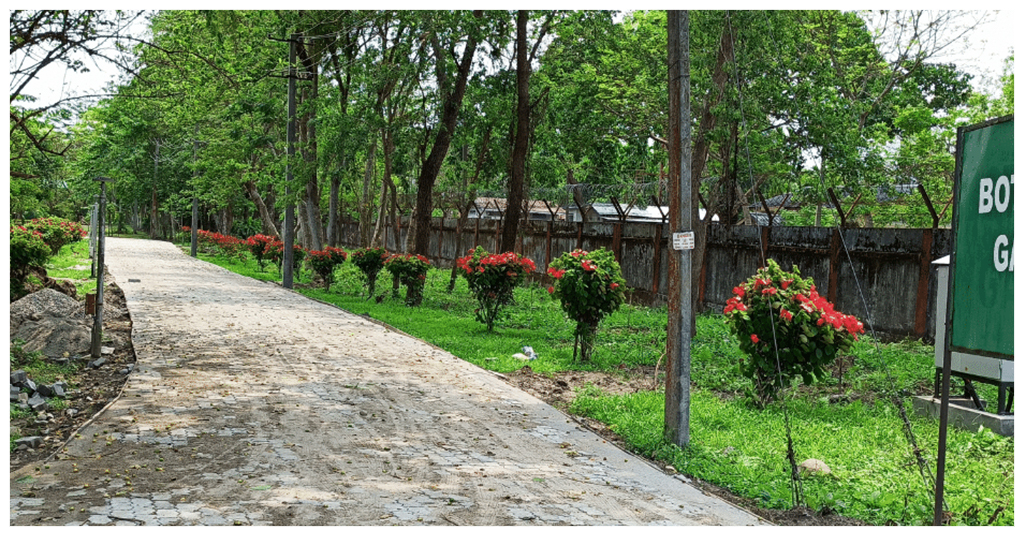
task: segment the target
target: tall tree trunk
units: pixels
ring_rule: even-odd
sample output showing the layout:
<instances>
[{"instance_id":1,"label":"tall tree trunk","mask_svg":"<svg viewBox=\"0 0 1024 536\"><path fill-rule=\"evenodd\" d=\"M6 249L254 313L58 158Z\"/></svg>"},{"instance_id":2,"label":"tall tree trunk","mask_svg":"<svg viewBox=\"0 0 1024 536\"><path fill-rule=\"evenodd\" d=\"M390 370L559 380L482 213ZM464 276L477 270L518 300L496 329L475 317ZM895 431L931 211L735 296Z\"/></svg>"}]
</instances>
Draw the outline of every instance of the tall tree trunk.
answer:
<instances>
[{"instance_id":1,"label":"tall tree trunk","mask_svg":"<svg viewBox=\"0 0 1024 536\"><path fill-rule=\"evenodd\" d=\"M310 112L302 117L299 127L299 140L302 154L305 165L304 170L307 175L304 197L306 201L303 213L305 220L304 225L308 239L305 245L308 249L323 250L323 230L320 206L320 191L318 182L317 163L317 145L315 121L315 106L309 106ZM317 93L317 78L314 73L312 88L303 88L301 103L306 104L309 99L315 101ZM313 65L305 67L315 73L317 66Z\"/></svg>"},{"instance_id":2,"label":"tall tree trunk","mask_svg":"<svg viewBox=\"0 0 1024 536\"><path fill-rule=\"evenodd\" d=\"M729 32L729 26L724 23L715 65L712 75L713 86L705 97L695 138L691 160L691 206L698 207L695 216L699 215L699 191L700 181L706 165L710 144L708 133L714 128L715 118L711 110L721 99L728 81L728 74L725 70L725 65L733 60L732 37ZM692 254L691 277L694 286L699 284L707 242L707 226L713 215L709 209L705 219L694 218L695 247ZM692 294L693 298L694 311L701 312L704 304L699 302L700 289L695 288Z\"/></svg>"},{"instance_id":3,"label":"tall tree trunk","mask_svg":"<svg viewBox=\"0 0 1024 536\"><path fill-rule=\"evenodd\" d=\"M157 239L159 229L158 208L159 208L157 191L158 171L158 167L160 148L160 140L155 140L154 167L154 173L151 188L150 228L149 231L150 238Z\"/></svg>"},{"instance_id":4,"label":"tall tree trunk","mask_svg":"<svg viewBox=\"0 0 1024 536\"><path fill-rule=\"evenodd\" d=\"M360 219L359 225L360 235L360 246L365 247L370 246L370 240L371 236L370 229L372 213L371 187L373 180L376 163L376 155L377 141L375 137L371 136L371 143L368 149L368 152L363 181L361 202L358 210Z\"/></svg>"},{"instance_id":5,"label":"tall tree trunk","mask_svg":"<svg viewBox=\"0 0 1024 536\"><path fill-rule=\"evenodd\" d=\"M280 236L275 220L267 205L257 189L254 181L250 180L243 183L243 188L248 197L256 206L261 221L263 234L276 237Z\"/></svg>"},{"instance_id":6,"label":"tall tree trunk","mask_svg":"<svg viewBox=\"0 0 1024 536\"><path fill-rule=\"evenodd\" d=\"M336 173L331 175L329 191L328 218L328 223L326 233L326 239L328 244L335 247L339 246L340 236L340 221L339 198L341 173L344 168L344 156L342 156L341 165Z\"/></svg>"},{"instance_id":7,"label":"tall tree trunk","mask_svg":"<svg viewBox=\"0 0 1024 536\"><path fill-rule=\"evenodd\" d=\"M528 57L527 35L528 11L520 10L517 15L516 62L517 100L516 127L511 162L511 171L508 183L507 203L499 250L499 252L509 252L514 250L516 240L522 215L523 195L530 128L529 80L531 75Z\"/></svg>"},{"instance_id":8,"label":"tall tree trunk","mask_svg":"<svg viewBox=\"0 0 1024 536\"><path fill-rule=\"evenodd\" d=\"M428 255L430 226L433 207L432 200L432 191L451 142L452 134L456 126L461 105L465 93L474 55L478 44L476 32L469 33L458 68L457 79L452 92L448 95L444 84L439 84L438 91L442 98L442 113L432 148L422 167L417 183L417 195L412 227L415 232L412 249L415 254ZM433 45L439 73L438 82L446 79L443 66L447 52L440 46L435 36ZM483 17L483 12L477 9L473 14L478 19Z\"/></svg>"}]
</instances>

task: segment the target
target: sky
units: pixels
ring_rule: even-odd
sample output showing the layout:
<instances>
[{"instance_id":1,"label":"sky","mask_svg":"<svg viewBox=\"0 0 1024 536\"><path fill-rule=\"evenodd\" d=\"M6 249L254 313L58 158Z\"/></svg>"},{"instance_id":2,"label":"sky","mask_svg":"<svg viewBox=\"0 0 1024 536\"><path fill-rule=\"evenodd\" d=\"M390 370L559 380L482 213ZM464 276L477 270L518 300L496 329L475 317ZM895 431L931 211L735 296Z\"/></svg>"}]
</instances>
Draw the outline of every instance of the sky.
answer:
<instances>
[{"instance_id":1,"label":"sky","mask_svg":"<svg viewBox=\"0 0 1024 536\"><path fill-rule=\"evenodd\" d=\"M1019 14L1004 10L993 13L993 21L983 25L969 35L962 46L951 47L948 53L938 57L935 61L956 63L960 68L974 75L972 82L976 89L988 93L994 92L998 79L1002 72L1004 60L1015 43L1018 34L1015 25ZM43 71L41 80L32 81L26 92L34 95L43 103L47 104L63 96L100 93L108 82L115 81L118 73L110 64L90 65L90 73L76 73L68 70L61 64L53 64Z\"/></svg>"}]
</instances>

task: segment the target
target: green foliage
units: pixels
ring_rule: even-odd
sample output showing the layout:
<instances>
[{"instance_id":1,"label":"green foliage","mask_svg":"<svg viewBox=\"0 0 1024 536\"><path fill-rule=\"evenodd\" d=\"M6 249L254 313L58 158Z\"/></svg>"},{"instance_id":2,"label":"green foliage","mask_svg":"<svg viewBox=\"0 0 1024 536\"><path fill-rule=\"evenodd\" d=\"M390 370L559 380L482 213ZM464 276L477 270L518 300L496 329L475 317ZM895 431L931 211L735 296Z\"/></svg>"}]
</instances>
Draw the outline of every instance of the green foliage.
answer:
<instances>
[{"instance_id":1,"label":"green foliage","mask_svg":"<svg viewBox=\"0 0 1024 536\"><path fill-rule=\"evenodd\" d=\"M270 255L270 251L280 239L276 237L258 234L249 237L246 241L246 246L249 252L257 261L259 269L263 270Z\"/></svg>"},{"instance_id":2,"label":"green foliage","mask_svg":"<svg viewBox=\"0 0 1024 536\"><path fill-rule=\"evenodd\" d=\"M850 350L858 335L864 333L864 326L852 315L845 315L834 310L832 304L818 294L812 280L800 277L799 270L794 265L792 273L781 270L775 260L769 259L768 264L745 282L734 288L734 296L726 304L724 314L748 359L740 359L740 371L754 383L753 394L758 404L763 406L772 400L796 378L801 378L806 386L827 375L826 368L840 354Z\"/></svg>"},{"instance_id":3,"label":"green foliage","mask_svg":"<svg viewBox=\"0 0 1024 536\"><path fill-rule=\"evenodd\" d=\"M531 259L509 252L501 254L489 254L479 245L475 250L471 250L467 256L456 260L457 266L462 269L470 290L476 298L479 306L476 312L477 320L485 324L491 332L503 306L514 303L514 289L524 281L526 274L535 270L535 265Z\"/></svg>"},{"instance_id":4,"label":"green foliage","mask_svg":"<svg viewBox=\"0 0 1024 536\"><path fill-rule=\"evenodd\" d=\"M580 359L586 361L590 359L594 339L598 325L604 317L618 309L625 299L625 281L622 276L620 267L610 251L602 248L591 252L578 249L564 254L550 263L547 273L553 278L553 285L549 289L549 293L561 302L562 309L570 319L576 322L575 336L580 352Z\"/></svg>"},{"instance_id":5,"label":"green foliage","mask_svg":"<svg viewBox=\"0 0 1024 536\"><path fill-rule=\"evenodd\" d=\"M430 261L422 255L404 254L395 254L386 259L383 266L392 276L395 281L406 287L406 305L411 306L419 306L423 298L423 290L425 285L426 275L430 267Z\"/></svg>"},{"instance_id":6,"label":"green foliage","mask_svg":"<svg viewBox=\"0 0 1024 536\"><path fill-rule=\"evenodd\" d=\"M87 236L86 230L78 223L55 217L36 218L23 225L27 230L39 232L43 240L50 249L52 255L56 255L63 246L76 242Z\"/></svg>"},{"instance_id":7,"label":"green foliage","mask_svg":"<svg viewBox=\"0 0 1024 536\"><path fill-rule=\"evenodd\" d=\"M70 362L63 364L54 363L37 351L31 352L24 350L24 341L15 338L10 344L10 370L24 370L30 378L37 383L51 383L67 379L80 368L80 365Z\"/></svg>"},{"instance_id":8,"label":"green foliage","mask_svg":"<svg viewBox=\"0 0 1024 536\"><path fill-rule=\"evenodd\" d=\"M10 292L12 301L23 294L27 278L32 268L42 268L50 255L50 249L44 241L42 233L28 229L22 226L11 226L10 231Z\"/></svg>"},{"instance_id":9,"label":"green foliage","mask_svg":"<svg viewBox=\"0 0 1024 536\"><path fill-rule=\"evenodd\" d=\"M367 299L372 298L374 294L376 282L379 272L383 269L385 261L389 258L388 252L382 248L363 248L352 252L351 257L352 264L358 268L363 276L368 293Z\"/></svg>"},{"instance_id":10,"label":"green foliage","mask_svg":"<svg viewBox=\"0 0 1024 536\"><path fill-rule=\"evenodd\" d=\"M343 263L347 259L347 255L342 249L328 246L322 251L309 251L306 257L306 261L310 266L311 270L321 278L324 284L325 291L328 291L334 280L334 275L335 269Z\"/></svg>"},{"instance_id":11,"label":"green foliage","mask_svg":"<svg viewBox=\"0 0 1024 536\"><path fill-rule=\"evenodd\" d=\"M267 249L265 254L267 258L276 264L280 273L283 269L285 246L283 241L274 241ZM293 244L293 255L292 264L293 274L297 277L301 275L301 267L307 252L307 250L298 244Z\"/></svg>"}]
</instances>

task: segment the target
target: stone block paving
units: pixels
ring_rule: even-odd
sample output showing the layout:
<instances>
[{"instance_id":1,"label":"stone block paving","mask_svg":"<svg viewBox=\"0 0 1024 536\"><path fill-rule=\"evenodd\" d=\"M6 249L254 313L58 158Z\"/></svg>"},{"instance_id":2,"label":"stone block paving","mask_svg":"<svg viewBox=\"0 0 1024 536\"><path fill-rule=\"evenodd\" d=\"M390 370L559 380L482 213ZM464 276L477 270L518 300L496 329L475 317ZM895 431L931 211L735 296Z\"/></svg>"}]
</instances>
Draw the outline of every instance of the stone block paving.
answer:
<instances>
[{"instance_id":1,"label":"stone block paving","mask_svg":"<svg viewBox=\"0 0 1024 536\"><path fill-rule=\"evenodd\" d=\"M482 370L418 340L271 284L250 280L188 257L166 242L108 239L107 266L124 291L133 320L133 336L138 362L120 398L70 442L57 459L11 473L10 525L203 526L236 525L763 525L758 517L698 490L602 440L553 408Z\"/></svg>"}]
</instances>

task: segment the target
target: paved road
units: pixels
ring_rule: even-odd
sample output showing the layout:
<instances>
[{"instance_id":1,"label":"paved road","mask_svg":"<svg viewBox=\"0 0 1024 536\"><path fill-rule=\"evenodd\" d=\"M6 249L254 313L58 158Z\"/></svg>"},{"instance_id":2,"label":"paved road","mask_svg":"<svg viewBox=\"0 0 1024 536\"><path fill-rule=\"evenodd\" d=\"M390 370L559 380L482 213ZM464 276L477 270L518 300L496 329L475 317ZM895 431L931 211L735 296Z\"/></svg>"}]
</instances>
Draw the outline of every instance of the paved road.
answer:
<instances>
[{"instance_id":1,"label":"paved road","mask_svg":"<svg viewBox=\"0 0 1024 536\"><path fill-rule=\"evenodd\" d=\"M251 280L185 256L170 243L108 238L107 267L123 290L134 322L133 340L139 361L120 398L67 445L68 459L52 461L41 475L30 466L11 475L10 523L18 525L759 525L759 518L696 489L609 444L548 405L472 365L410 337L268 283Z\"/></svg>"}]
</instances>

